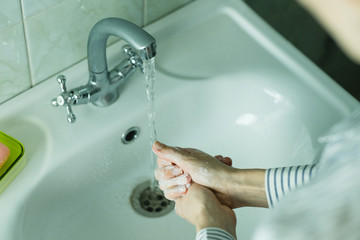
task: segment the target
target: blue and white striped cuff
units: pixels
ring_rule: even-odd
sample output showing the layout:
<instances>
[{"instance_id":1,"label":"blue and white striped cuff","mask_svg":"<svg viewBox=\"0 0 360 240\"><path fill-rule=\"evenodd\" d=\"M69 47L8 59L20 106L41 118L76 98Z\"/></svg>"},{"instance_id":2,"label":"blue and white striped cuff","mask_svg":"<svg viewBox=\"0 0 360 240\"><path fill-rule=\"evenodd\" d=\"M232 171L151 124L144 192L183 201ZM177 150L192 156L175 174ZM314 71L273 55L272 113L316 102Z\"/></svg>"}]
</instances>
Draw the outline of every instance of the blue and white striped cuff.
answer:
<instances>
[{"instance_id":1,"label":"blue and white striped cuff","mask_svg":"<svg viewBox=\"0 0 360 240\"><path fill-rule=\"evenodd\" d=\"M289 192L309 182L312 177L316 174L318 170L318 166L316 164L312 165L297 166L276 168L267 169L265 175L265 188L268 204L270 208L273 208L280 200L282 198Z\"/></svg>"},{"instance_id":2,"label":"blue and white striped cuff","mask_svg":"<svg viewBox=\"0 0 360 240\"><path fill-rule=\"evenodd\" d=\"M196 236L196 240L210 240L208 239L217 240L235 240L235 238L229 233L223 229L219 228L211 227L207 228L205 228L199 231Z\"/></svg>"}]
</instances>

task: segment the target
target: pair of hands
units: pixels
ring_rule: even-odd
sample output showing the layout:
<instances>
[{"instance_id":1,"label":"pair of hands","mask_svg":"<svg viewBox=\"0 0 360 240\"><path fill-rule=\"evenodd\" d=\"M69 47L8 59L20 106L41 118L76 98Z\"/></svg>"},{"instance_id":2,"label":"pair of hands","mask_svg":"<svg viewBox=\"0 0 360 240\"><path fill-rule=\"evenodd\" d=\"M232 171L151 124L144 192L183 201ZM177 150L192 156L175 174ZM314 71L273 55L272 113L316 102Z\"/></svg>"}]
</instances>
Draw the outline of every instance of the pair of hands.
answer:
<instances>
[{"instance_id":1,"label":"pair of hands","mask_svg":"<svg viewBox=\"0 0 360 240\"><path fill-rule=\"evenodd\" d=\"M161 143L157 142L153 146L153 150L158 157L158 168L155 173L156 178L159 182L159 187L163 190L166 197L171 200L175 200L177 214L196 226L197 231L207 227L218 227L226 230L235 237L236 216L231 206L234 205L228 192L226 181L231 170L232 159L219 156L213 157L205 153L195 149L169 147Z\"/></svg>"},{"instance_id":2,"label":"pair of hands","mask_svg":"<svg viewBox=\"0 0 360 240\"><path fill-rule=\"evenodd\" d=\"M229 158L220 156L213 157L201 151L196 149L173 147L167 146L159 142L155 142L153 146L153 151L158 157L157 163L159 168L155 172L155 176L159 183L159 187L163 190L166 197L171 200L175 200L177 208L177 214L196 226L197 230L207 227L218 227L226 230L235 237L235 230L236 220L235 215L232 209L245 206L268 207L265 189L265 169L238 169L231 167L233 161Z\"/></svg>"}]
</instances>

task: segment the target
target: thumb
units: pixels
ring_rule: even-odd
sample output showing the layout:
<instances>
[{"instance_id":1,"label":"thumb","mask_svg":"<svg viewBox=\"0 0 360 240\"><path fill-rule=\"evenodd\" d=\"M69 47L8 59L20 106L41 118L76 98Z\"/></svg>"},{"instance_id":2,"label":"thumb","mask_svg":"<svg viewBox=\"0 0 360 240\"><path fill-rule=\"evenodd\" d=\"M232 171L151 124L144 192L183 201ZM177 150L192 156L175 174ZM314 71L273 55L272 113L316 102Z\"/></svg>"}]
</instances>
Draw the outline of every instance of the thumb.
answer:
<instances>
[{"instance_id":1,"label":"thumb","mask_svg":"<svg viewBox=\"0 0 360 240\"><path fill-rule=\"evenodd\" d=\"M156 140L152 147L153 150L156 155L160 158L173 163L181 167L184 160L184 153L179 149L175 147L168 146Z\"/></svg>"}]
</instances>

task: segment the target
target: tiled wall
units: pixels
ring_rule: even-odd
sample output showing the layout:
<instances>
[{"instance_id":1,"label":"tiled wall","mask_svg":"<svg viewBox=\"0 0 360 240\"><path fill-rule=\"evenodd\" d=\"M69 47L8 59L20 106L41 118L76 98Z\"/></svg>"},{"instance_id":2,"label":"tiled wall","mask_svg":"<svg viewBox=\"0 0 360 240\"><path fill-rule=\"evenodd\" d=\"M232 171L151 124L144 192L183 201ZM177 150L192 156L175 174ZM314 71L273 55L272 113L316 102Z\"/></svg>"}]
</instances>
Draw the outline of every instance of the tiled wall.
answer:
<instances>
[{"instance_id":1,"label":"tiled wall","mask_svg":"<svg viewBox=\"0 0 360 240\"><path fill-rule=\"evenodd\" d=\"M141 26L145 25L188 3L193 0L66 0L1 0L0 17L0 104L39 83L51 76L80 61L86 57L87 38L92 27L96 22L105 17L120 17L131 21Z\"/></svg>"}]
</instances>

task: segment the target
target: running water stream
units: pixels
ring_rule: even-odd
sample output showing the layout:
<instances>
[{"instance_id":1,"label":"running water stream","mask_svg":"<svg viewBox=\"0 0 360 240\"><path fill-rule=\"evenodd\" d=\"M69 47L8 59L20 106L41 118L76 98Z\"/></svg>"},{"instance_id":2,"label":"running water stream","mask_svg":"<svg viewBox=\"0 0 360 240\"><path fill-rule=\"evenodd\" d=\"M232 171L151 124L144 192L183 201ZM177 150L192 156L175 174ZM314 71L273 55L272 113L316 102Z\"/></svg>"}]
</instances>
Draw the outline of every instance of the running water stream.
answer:
<instances>
[{"instance_id":1,"label":"running water stream","mask_svg":"<svg viewBox=\"0 0 360 240\"><path fill-rule=\"evenodd\" d=\"M146 92L149 104L148 117L148 123L150 139L150 149L149 147L150 156L151 178L151 182L150 186L153 191L157 186L157 183L154 174L154 172L156 168L156 155L153 153L152 148L153 143L156 141L155 117L156 114L155 109L155 103L154 99L155 95L154 89L155 81L155 57L144 61L144 71L146 82Z\"/></svg>"}]
</instances>

